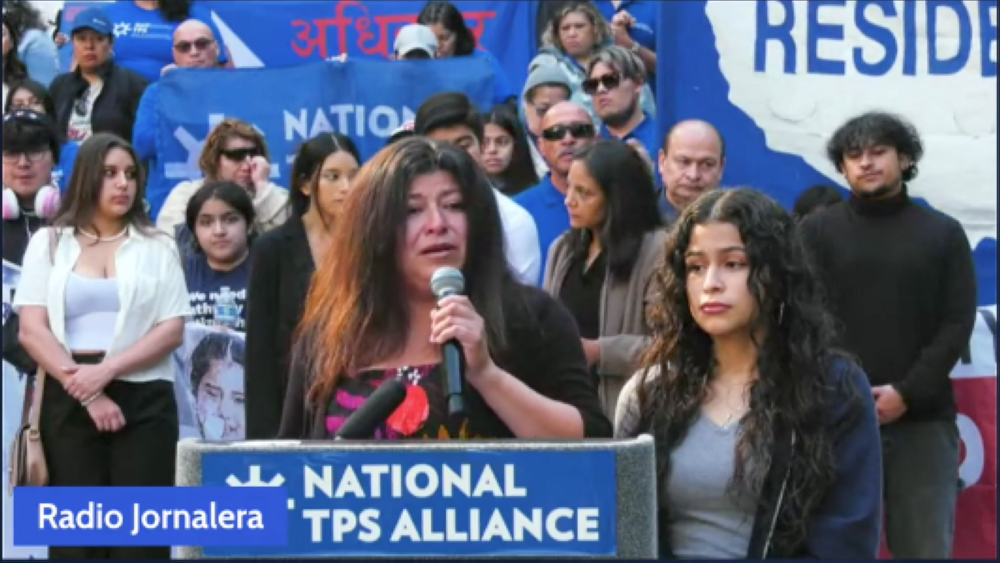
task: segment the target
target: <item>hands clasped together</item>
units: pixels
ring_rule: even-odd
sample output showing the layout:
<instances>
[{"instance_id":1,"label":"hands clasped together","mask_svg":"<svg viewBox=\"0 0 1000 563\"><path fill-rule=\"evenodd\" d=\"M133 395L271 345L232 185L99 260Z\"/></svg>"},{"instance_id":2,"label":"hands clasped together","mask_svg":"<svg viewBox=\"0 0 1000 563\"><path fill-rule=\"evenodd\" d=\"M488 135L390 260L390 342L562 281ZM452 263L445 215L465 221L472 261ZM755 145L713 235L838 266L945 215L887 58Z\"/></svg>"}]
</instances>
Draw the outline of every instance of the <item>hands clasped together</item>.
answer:
<instances>
[{"instance_id":1,"label":"hands clasped together","mask_svg":"<svg viewBox=\"0 0 1000 563\"><path fill-rule=\"evenodd\" d=\"M126 421L118 405L103 393L104 388L115 379L115 375L105 363L90 365L71 365L63 368L63 386L66 392L79 402L87 411L99 431L104 432L115 432L124 427Z\"/></svg>"}]
</instances>

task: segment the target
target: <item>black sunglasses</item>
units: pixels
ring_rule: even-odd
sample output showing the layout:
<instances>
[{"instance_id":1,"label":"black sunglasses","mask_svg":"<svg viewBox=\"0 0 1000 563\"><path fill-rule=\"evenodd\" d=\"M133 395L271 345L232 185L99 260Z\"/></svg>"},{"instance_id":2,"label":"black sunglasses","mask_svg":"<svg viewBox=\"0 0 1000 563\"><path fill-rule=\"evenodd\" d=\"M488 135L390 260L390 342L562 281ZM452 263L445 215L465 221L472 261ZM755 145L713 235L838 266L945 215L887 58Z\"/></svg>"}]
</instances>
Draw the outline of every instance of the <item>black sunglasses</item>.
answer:
<instances>
[{"instance_id":1,"label":"black sunglasses","mask_svg":"<svg viewBox=\"0 0 1000 563\"><path fill-rule=\"evenodd\" d=\"M255 147L247 148L225 150L221 150L220 154L230 160L236 162L242 162L248 158L252 158L257 156L261 156L261 151Z\"/></svg>"},{"instance_id":2,"label":"black sunglasses","mask_svg":"<svg viewBox=\"0 0 1000 563\"><path fill-rule=\"evenodd\" d=\"M3 122L6 123L13 120L20 120L45 122L49 121L49 117L42 113L33 110L29 108L13 108L3 116Z\"/></svg>"},{"instance_id":3,"label":"black sunglasses","mask_svg":"<svg viewBox=\"0 0 1000 563\"><path fill-rule=\"evenodd\" d=\"M595 133L595 129L592 124L584 123L574 123L570 124L562 124L553 126L542 131L542 138L549 141L558 141L563 139L567 132L575 139L589 138L593 137Z\"/></svg>"},{"instance_id":4,"label":"black sunglasses","mask_svg":"<svg viewBox=\"0 0 1000 563\"><path fill-rule=\"evenodd\" d=\"M612 90L620 85L622 78L621 73L616 72L609 74L584 80L581 84L581 89L588 95L593 95L597 92L599 85L604 87L608 91Z\"/></svg>"},{"instance_id":5,"label":"black sunglasses","mask_svg":"<svg viewBox=\"0 0 1000 563\"><path fill-rule=\"evenodd\" d=\"M181 41L174 45L175 50L183 54L189 53L193 47L202 52L216 42L212 39L206 38L200 38L193 41Z\"/></svg>"}]
</instances>

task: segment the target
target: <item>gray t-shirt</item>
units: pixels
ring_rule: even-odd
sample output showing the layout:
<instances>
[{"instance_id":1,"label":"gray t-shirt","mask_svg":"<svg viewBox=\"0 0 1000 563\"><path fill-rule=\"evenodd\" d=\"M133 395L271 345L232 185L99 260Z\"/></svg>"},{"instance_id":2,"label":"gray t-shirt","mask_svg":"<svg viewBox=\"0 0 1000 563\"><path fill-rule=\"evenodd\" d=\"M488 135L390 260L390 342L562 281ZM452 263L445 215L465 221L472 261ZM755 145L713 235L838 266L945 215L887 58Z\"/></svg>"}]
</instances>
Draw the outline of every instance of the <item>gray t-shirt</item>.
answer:
<instances>
[{"instance_id":1,"label":"gray t-shirt","mask_svg":"<svg viewBox=\"0 0 1000 563\"><path fill-rule=\"evenodd\" d=\"M671 473L660 489L660 504L667 509L670 547L674 556L683 559L724 559L745 558L752 533L755 513L755 503L753 498L735 498L727 489L733 474L738 423L724 428L699 413L683 441L675 447L671 454ZM639 419L636 390L641 374L635 374L623 389L615 412L615 437L633 437L641 433L637 427Z\"/></svg>"}]
</instances>

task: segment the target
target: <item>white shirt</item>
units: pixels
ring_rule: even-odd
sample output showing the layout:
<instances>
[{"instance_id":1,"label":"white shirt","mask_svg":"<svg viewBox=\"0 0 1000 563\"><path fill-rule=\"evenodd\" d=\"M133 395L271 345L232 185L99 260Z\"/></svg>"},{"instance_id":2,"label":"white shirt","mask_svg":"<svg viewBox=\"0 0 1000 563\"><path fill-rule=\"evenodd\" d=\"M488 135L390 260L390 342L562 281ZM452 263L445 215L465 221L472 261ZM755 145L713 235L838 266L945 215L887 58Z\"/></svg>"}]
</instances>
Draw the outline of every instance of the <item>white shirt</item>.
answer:
<instances>
[{"instance_id":1,"label":"white shirt","mask_svg":"<svg viewBox=\"0 0 1000 563\"><path fill-rule=\"evenodd\" d=\"M530 213L510 198L498 190L493 188L497 201L505 236L505 253L508 264L519 281L526 285L537 285L541 271L541 254L536 223Z\"/></svg>"},{"instance_id":2,"label":"white shirt","mask_svg":"<svg viewBox=\"0 0 1000 563\"><path fill-rule=\"evenodd\" d=\"M110 346L105 355L109 357L128 349L158 324L173 318L190 316L191 312L183 270L173 239L161 234L147 236L130 226L127 237L116 251L115 258L120 307ZM55 252L50 261L50 229L42 229L33 235L24 254L21 275L12 305L15 313L25 306L47 307L50 330L61 345L66 348L65 321L65 289L69 276L81 254L80 245L70 229L61 229ZM122 381L141 382L159 380L174 381L174 368L169 353L155 364L141 371L117 377Z\"/></svg>"},{"instance_id":3,"label":"white shirt","mask_svg":"<svg viewBox=\"0 0 1000 563\"><path fill-rule=\"evenodd\" d=\"M74 100L68 124L68 140L81 143L91 136L93 132L92 118L94 105L103 88L103 82L98 81L91 84L83 95L83 99L76 99ZM77 112L77 106L80 106L86 110L82 115Z\"/></svg>"},{"instance_id":4,"label":"white shirt","mask_svg":"<svg viewBox=\"0 0 1000 563\"><path fill-rule=\"evenodd\" d=\"M529 150L534 168L539 179L542 178L549 172L549 168L534 141L528 136L528 142Z\"/></svg>"}]
</instances>

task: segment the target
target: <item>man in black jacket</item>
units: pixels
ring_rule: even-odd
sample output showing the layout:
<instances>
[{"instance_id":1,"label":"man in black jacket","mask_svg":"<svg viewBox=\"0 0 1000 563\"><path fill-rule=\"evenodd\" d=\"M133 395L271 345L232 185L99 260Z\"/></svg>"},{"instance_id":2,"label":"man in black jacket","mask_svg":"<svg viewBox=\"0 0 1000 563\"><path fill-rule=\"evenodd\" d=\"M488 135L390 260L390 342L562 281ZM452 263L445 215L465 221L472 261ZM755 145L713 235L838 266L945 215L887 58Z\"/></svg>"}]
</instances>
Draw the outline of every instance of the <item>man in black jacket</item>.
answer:
<instances>
[{"instance_id":1,"label":"man in black jacket","mask_svg":"<svg viewBox=\"0 0 1000 563\"><path fill-rule=\"evenodd\" d=\"M834 314L841 323L841 346L859 357L871 383L882 434L886 532L887 544L895 559L928 558L951 558L959 466L959 437L950 373L968 344L976 316L976 286L970 243L957 220L910 200L906 183L916 177L923 147L916 129L899 117L873 111L851 119L833 134L827 148L828 156L850 185L851 197L806 219L802 226L804 239L812 252L818 275L826 281Z\"/></svg>"}]
</instances>

